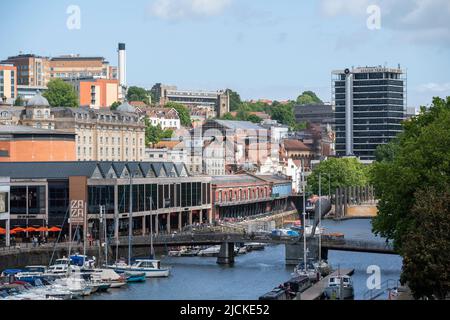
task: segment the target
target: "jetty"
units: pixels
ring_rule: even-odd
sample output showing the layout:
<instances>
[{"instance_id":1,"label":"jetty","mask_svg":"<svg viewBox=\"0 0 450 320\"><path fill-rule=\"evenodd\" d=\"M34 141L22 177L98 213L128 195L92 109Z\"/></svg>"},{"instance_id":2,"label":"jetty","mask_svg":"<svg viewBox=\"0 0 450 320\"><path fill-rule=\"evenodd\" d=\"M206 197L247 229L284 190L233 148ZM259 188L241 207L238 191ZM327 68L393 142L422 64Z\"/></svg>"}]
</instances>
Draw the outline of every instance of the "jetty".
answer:
<instances>
[{"instance_id":1,"label":"jetty","mask_svg":"<svg viewBox=\"0 0 450 320\"><path fill-rule=\"evenodd\" d=\"M327 286L328 282L329 279L334 276L343 275L349 275L349 276L353 275L354 271L354 269L341 269L335 271L329 275L325 277L306 290L300 294L299 300L317 300L321 298Z\"/></svg>"}]
</instances>

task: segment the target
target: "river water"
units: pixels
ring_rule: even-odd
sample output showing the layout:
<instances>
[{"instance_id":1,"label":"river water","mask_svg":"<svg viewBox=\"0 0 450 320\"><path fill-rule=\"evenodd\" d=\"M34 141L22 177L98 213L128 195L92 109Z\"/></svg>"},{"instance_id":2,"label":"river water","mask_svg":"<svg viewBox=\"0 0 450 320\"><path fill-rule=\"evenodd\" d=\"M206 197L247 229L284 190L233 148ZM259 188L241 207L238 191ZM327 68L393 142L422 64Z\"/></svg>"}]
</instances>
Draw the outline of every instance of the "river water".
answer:
<instances>
[{"instance_id":1,"label":"river water","mask_svg":"<svg viewBox=\"0 0 450 320\"><path fill-rule=\"evenodd\" d=\"M284 245L269 245L262 251L256 251L236 257L234 267L227 267L216 264L216 258L190 257L161 257L162 265L171 266L171 277L160 279L149 279L144 283L129 284L126 288L110 290L110 292L90 297L90 299L101 300L231 300L254 300L290 278L294 268L285 266L284 259L285 252ZM329 261L334 268L355 268L353 278L355 293L355 299L359 300L363 299L364 293L367 289L366 284L368 278L367 267L374 265L379 266L381 270L381 281L392 279L399 280L402 263L401 256L380 254L360 253L337 251L329 251ZM326 232L343 232L346 238L385 241L371 234L371 225L370 220L349 220L338 222L325 219L323 223Z\"/></svg>"}]
</instances>

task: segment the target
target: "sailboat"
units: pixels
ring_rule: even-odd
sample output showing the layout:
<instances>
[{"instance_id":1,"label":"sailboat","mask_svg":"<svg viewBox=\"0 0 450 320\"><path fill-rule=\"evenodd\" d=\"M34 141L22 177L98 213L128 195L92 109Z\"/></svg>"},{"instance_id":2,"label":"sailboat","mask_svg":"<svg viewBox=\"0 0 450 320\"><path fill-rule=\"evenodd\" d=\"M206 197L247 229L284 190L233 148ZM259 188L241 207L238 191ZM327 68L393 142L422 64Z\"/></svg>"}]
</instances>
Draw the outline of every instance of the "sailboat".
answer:
<instances>
[{"instance_id":1,"label":"sailboat","mask_svg":"<svg viewBox=\"0 0 450 320\"><path fill-rule=\"evenodd\" d=\"M314 267L319 270L321 276L325 276L329 275L332 271L331 265L326 260L322 259L322 240L321 242L322 234L322 227L321 223L322 211L322 204L321 183L321 175L319 172L319 200L318 198L319 204L318 225L319 234L318 256L318 260L315 264L314 262Z\"/></svg>"},{"instance_id":2,"label":"sailboat","mask_svg":"<svg viewBox=\"0 0 450 320\"><path fill-rule=\"evenodd\" d=\"M304 170L303 159L302 164L301 181L303 189L303 214L302 212L303 218L303 246L304 244L303 251L304 255L303 260L300 260L300 263L296 267L292 276L296 277L297 276L304 276L308 277L312 281L316 281L320 280L320 275L319 271L315 268L313 264L307 260L307 248L306 243L307 243L306 220L306 190L304 180Z\"/></svg>"},{"instance_id":3,"label":"sailboat","mask_svg":"<svg viewBox=\"0 0 450 320\"><path fill-rule=\"evenodd\" d=\"M132 272L135 276L138 273L144 273L146 278L159 277L168 277L170 274L170 269L161 267L160 260L153 259L154 255L153 240L153 218L150 214L150 227L151 231L150 235L151 239L151 250L150 259L139 259L135 261L135 263L131 264L131 235L129 239L129 252L128 265L124 260L118 261L114 264L106 267L120 273L128 273ZM152 198L148 198L150 199L150 206L152 206ZM133 224L129 223L129 228L131 228ZM131 203L130 205L130 213L131 211ZM129 236L131 233L129 231ZM129 198L132 199L132 197Z\"/></svg>"}]
</instances>

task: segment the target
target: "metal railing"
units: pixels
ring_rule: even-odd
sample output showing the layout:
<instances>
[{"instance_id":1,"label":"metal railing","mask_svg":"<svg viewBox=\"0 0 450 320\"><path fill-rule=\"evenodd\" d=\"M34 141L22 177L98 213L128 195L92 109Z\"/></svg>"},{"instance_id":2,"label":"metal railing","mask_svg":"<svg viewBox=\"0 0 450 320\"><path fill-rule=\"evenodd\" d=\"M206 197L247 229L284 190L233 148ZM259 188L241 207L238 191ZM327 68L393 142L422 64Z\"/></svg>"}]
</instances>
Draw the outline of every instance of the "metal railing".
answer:
<instances>
[{"instance_id":1,"label":"metal railing","mask_svg":"<svg viewBox=\"0 0 450 320\"><path fill-rule=\"evenodd\" d=\"M376 289L367 290L364 294L363 296L364 300L374 300L394 289L398 289L400 286L400 282L397 280L393 279L389 279L385 281L380 285L380 288Z\"/></svg>"}]
</instances>

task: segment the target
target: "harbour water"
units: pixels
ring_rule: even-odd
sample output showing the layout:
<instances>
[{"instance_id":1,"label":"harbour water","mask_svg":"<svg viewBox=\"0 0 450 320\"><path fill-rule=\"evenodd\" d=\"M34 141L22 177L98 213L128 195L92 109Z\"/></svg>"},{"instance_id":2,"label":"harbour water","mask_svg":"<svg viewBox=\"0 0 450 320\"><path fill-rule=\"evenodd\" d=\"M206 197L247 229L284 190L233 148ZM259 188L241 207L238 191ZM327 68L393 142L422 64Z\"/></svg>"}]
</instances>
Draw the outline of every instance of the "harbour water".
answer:
<instances>
[{"instance_id":1,"label":"harbour water","mask_svg":"<svg viewBox=\"0 0 450 320\"><path fill-rule=\"evenodd\" d=\"M285 266L284 256L285 252L284 245L268 246L262 251L256 251L243 255L238 256L233 267L220 266L216 264L216 258L188 257L163 257L161 263L172 267L170 278L156 279L149 279L144 283L136 283L120 290L112 290L108 293L89 297L89 299L102 300L214 300L254 300L290 278L294 268ZM355 291L355 300L363 299L364 293L367 289L366 284L368 277L367 268L372 265L380 266L381 272L381 281L392 279L399 279L402 263L401 257L394 255L329 251L329 261L334 268L352 268L356 270L353 279ZM371 234L371 225L370 220L350 220L338 222L327 220L323 222L326 232L343 232L347 238L385 241Z\"/></svg>"}]
</instances>

